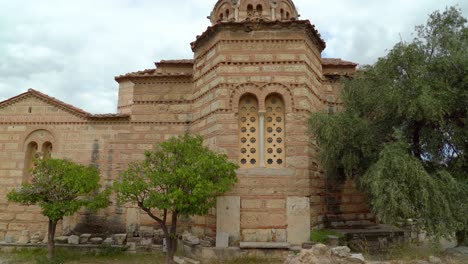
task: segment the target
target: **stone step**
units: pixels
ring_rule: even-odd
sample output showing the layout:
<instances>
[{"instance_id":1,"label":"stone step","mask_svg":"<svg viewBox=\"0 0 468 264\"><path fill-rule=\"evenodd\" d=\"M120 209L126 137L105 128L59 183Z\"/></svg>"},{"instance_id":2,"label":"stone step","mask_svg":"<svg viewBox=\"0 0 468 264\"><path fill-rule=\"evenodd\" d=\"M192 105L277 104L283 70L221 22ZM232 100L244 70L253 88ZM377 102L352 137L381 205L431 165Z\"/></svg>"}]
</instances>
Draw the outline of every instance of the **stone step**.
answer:
<instances>
[{"instance_id":1,"label":"stone step","mask_svg":"<svg viewBox=\"0 0 468 264\"><path fill-rule=\"evenodd\" d=\"M283 242L240 242L240 248L243 249L289 249L291 245L289 243Z\"/></svg>"}]
</instances>

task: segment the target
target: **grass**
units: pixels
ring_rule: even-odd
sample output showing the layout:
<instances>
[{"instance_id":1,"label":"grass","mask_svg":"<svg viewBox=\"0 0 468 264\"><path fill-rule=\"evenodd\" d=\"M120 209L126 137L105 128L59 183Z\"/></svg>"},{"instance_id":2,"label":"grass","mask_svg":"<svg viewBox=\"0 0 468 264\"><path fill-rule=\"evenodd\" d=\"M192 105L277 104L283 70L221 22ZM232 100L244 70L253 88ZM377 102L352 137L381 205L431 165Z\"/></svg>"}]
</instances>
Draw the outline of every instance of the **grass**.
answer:
<instances>
[{"instance_id":1,"label":"grass","mask_svg":"<svg viewBox=\"0 0 468 264\"><path fill-rule=\"evenodd\" d=\"M338 232L331 230L325 229L322 229L318 230L313 230L311 233L310 237L312 242L323 243L327 243L328 241L328 236L336 236L340 240L344 238L344 235Z\"/></svg>"},{"instance_id":2,"label":"grass","mask_svg":"<svg viewBox=\"0 0 468 264\"><path fill-rule=\"evenodd\" d=\"M71 249L57 248L56 251L56 258L50 262L47 259L47 249L25 249L16 251L12 253L4 254L0 253L0 263L17 264L63 264L61 263L71 264L132 264L136 263L141 264L159 264L157 263L163 264L165 259L164 255L160 253L146 253L128 254L118 249L111 248L99 251L100 252L80 251ZM209 264L280 264L284 261L277 259L266 259L246 257L244 258L238 258L227 261L215 261Z\"/></svg>"},{"instance_id":3,"label":"grass","mask_svg":"<svg viewBox=\"0 0 468 264\"><path fill-rule=\"evenodd\" d=\"M106 249L99 252L80 251L68 249L58 248L56 250L56 258L52 261L47 261L47 249L25 249L14 252L10 254L6 254L0 255L0 259L9 259L7 263L30 264L60 264L64 263L77 264L103 264L107 263L118 264L145 263L164 263L164 255L155 253L147 254L127 254L121 250L112 248Z\"/></svg>"}]
</instances>

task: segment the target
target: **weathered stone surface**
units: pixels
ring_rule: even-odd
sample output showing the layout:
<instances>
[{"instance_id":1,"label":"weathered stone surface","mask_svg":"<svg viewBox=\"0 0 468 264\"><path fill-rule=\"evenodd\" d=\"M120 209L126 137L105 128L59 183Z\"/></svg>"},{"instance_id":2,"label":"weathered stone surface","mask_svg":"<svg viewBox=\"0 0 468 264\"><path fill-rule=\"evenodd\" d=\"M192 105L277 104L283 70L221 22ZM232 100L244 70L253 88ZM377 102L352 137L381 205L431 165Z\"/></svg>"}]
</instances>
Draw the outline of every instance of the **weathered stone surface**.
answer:
<instances>
[{"instance_id":1,"label":"weathered stone surface","mask_svg":"<svg viewBox=\"0 0 468 264\"><path fill-rule=\"evenodd\" d=\"M440 258L433 256L429 256L429 260L428 258L429 263L434 264L442 263L442 260Z\"/></svg>"},{"instance_id":2,"label":"weathered stone surface","mask_svg":"<svg viewBox=\"0 0 468 264\"><path fill-rule=\"evenodd\" d=\"M460 247L451 248L446 250L446 253L449 254L457 256L468 256L468 247L466 246L458 246Z\"/></svg>"},{"instance_id":3,"label":"weathered stone surface","mask_svg":"<svg viewBox=\"0 0 468 264\"><path fill-rule=\"evenodd\" d=\"M103 240L102 244L108 246L110 246L114 244L114 242L113 238L109 237L110 238L105 238L107 239Z\"/></svg>"},{"instance_id":4,"label":"weathered stone surface","mask_svg":"<svg viewBox=\"0 0 468 264\"><path fill-rule=\"evenodd\" d=\"M127 237L127 234L116 234L115 233L114 238L116 245L124 245L126 241Z\"/></svg>"},{"instance_id":5,"label":"weathered stone surface","mask_svg":"<svg viewBox=\"0 0 468 264\"><path fill-rule=\"evenodd\" d=\"M38 232L34 233L31 237L31 241L30 239L31 244L36 244L40 243L43 238L42 239L42 235L41 232Z\"/></svg>"},{"instance_id":6,"label":"weathered stone surface","mask_svg":"<svg viewBox=\"0 0 468 264\"><path fill-rule=\"evenodd\" d=\"M301 244L309 240L310 228L310 199L306 197L287 197L287 219L288 225L287 230L288 238L288 242L292 244Z\"/></svg>"},{"instance_id":7,"label":"weathered stone surface","mask_svg":"<svg viewBox=\"0 0 468 264\"><path fill-rule=\"evenodd\" d=\"M216 247L221 248L225 248L229 247L229 234L225 233L217 233L216 238Z\"/></svg>"},{"instance_id":8,"label":"weathered stone surface","mask_svg":"<svg viewBox=\"0 0 468 264\"><path fill-rule=\"evenodd\" d=\"M68 242L68 236L57 236L59 237L55 237L54 240L56 243L61 244L67 244Z\"/></svg>"},{"instance_id":9,"label":"weathered stone surface","mask_svg":"<svg viewBox=\"0 0 468 264\"><path fill-rule=\"evenodd\" d=\"M15 243L16 241L16 239L12 236L5 236L5 243L10 244Z\"/></svg>"},{"instance_id":10,"label":"weathered stone surface","mask_svg":"<svg viewBox=\"0 0 468 264\"><path fill-rule=\"evenodd\" d=\"M290 244L289 243L281 242L241 242L240 244L240 248L247 249L288 249L290 248Z\"/></svg>"},{"instance_id":11,"label":"weathered stone surface","mask_svg":"<svg viewBox=\"0 0 468 264\"><path fill-rule=\"evenodd\" d=\"M79 244L87 244L92 235L90 234L81 234L79 238Z\"/></svg>"},{"instance_id":12,"label":"weathered stone surface","mask_svg":"<svg viewBox=\"0 0 468 264\"><path fill-rule=\"evenodd\" d=\"M350 256L345 259L348 261L350 262L348 263L356 263L365 264L366 262L364 256L361 254L351 254Z\"/></svg>"},{"instance_id":13,"label":"weathered stone surface","mask_svg":"<svg viewBox=\"0 0 468 264\"><path fill-rule=\"evenodd\" d=\"M22 231L21 235L18 240L17 243L20 244L28 244L30 242L30 238L29 231L27 230L23 231Z\"/></svg>"},{"instance_id":14,"label":"weathered stone surface","mask_svg":"<svg viewBox=\"0 0 468 264\"><path fill-rule=\"evenodd\" d=\"M309 249L304 249L297 255L290 256L285 262L285 264L343 264L362 263L366 263L365 259L363 258L362 254L355 254L351 255L349 248L345 247L330 248L325 245L318 244Z\"/></svg>"},{"instance_id":15,"label":"weathered stone surface","mask_svg":"<svg viewBox=\"0 0 468 264\"><path fill-rule=\"evenodd\" d=\"M103 238L97 237L93 237L95 238L90 238L89 241L91 244L102 244L103 242Z\"/></svg>"},{"instance_id":16,"label":"weathered stone surface","mask_svg":"<svg viewBox=\"0 0 468 264\"><path fill-rule=\"evenodd\" d=\"M72 235L68 237L68 244L75 245L81 244L80 243L80 237L76 235Z\"/></svg>"},{"instance_id":17,"label":"weathered stone surface","mask_svg":"<svg viewBox=\"0 0 468 264\"><path fill-rule=\"evenodd\" d=\"M238 241L240 237L240 196L226 196L224 197L218 197L217 199L216 210L217 220L216 222L217 234L224 233L228 234L232 241ZM224 244L220 245L216 244L217 248L225 245Z\"/></svg>"},{"instance_id":18,"label":"weathered stone surface","mask_svg":"<svg viewBox=\"0 0 468 264\"><path fill-rule=\"evenodd\" d=\"M139 243L139 244L144 246L148 246L153 244L153 239L151 238L142 238Z\"/></svg>"},{"instance_id":19,"label":"weathered stone surface","mask_svg":"<svg viewBox=\"0 0 468 264\"><path fill-rule=\"evenodd\" d=\"M332 255L344 258L345 257L349 257L350 255L351 250L347 247L335 247L331 249L331 251Z\"/></svg>"}]
</instances>

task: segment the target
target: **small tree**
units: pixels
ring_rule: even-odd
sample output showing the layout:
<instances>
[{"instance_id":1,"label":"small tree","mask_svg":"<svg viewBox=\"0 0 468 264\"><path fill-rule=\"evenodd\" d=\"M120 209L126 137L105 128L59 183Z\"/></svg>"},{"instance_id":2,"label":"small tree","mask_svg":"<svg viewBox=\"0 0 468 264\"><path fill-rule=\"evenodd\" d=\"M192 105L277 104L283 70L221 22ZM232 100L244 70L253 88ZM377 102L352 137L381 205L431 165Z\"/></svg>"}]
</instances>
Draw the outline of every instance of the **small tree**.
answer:
<instances>
[{"instance_id":1,"label":"small tree","mask_svg":"<svg viewBox=\"0 0 468 264\"><path fill-rule=\"evenodd\" d=\"M122 173L120 181L114 183L114 187L120 202L130 202L137 205L159 224L163 231L167 244L167 252L166 263L173 263L173 259L176 248L177 239L176 235L177 219L179 215L205 215L215 205L216 197L230 190L237 181L236 173L237 165L228 161L226 156L218 154L203 146L203 138L185 135L180 137L170 139L156 146L155 150L146 152L144 161L132 163L126 171ZM169 216L171 220L169 229L167 221ZM160 212L155 212L156 208Z\"/></svg>"},{"instance_id":2,"label":"small tree","mask_svg":"<svg viewBox=\"0 0 468 264\"><path fill-rule=\"evenodd\" d=\"M48 218L48 259L54 258L55 252L55 245L54 240L57 223L66 216L71 216L83 207L93 210L101 208L107 207L109 203L108 197L109 191L100 192L99 177L99 172L95 167L79 165L68 160L56 159L46 159L42 160L38 160L32 172L32 182L24 184L19 190L13 190L7 194L8 200L26 205L39 205L42 209L42 214Z\"/></svg>"}]
</instances>

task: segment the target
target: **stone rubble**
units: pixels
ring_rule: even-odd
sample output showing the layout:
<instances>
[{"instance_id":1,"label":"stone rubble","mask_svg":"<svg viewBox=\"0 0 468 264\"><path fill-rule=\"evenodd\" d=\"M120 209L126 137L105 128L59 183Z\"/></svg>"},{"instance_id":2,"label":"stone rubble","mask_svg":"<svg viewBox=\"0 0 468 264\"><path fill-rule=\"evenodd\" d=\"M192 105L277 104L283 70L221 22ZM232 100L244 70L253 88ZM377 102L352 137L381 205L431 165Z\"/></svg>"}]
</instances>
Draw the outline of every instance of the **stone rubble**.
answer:
<instances>
[{"instance_id":1,"label":"stone rubble","mask_svg":"<svg viewBox=\"0 0 468 264\"><path fill-rule=\"evenodd\" d=\"M68 242L68 236L59 236L54 238L55 243L60 244L67 244Z\"/></svg>"},{"instance_id":2,"label":"stone rubble","mask_svg":"<svg viewBox=\"0 0 468 264\"><path fill-rule=\"evenodd\" d=\"M112 237L109 237L105 239L102 243L103 245L110 246L114 244L114 241Z\"/></svg>"},{"instance_id":3,"label":"stone rubble","mask_svg":"<svg viewBox=\"0 0 468 264\"><path fill-rule=\"evenodd\" d=\"M81 244L80 243L80 237L75 235L72 235L68 237L68 244L75 245Z\"/></svg>"},{"instance_id":4,"label":"stone rubble","mask_svg":"<svg viewBox=\"0 0 468 264\"><path fill-rule=\"evenodd\" d=\"M127 234L115 234L113 237L114 240L116 245L124 245L127 238Z\"/></svg>"},{"instance_id":5,"label":"stone rubble","mask_svg":"<svg viewBox=\"0 0 468 264\"><path fill-rule=\"evenodd\" d=\"M42 235L41 232L37 232L35 233L31 236L30 243L33 244L38 244L40 243L42 239Z\"/></svg>"},{"instance_id":6,"label":"stone rubble","mask_svg":"<svg viewBox=\"0 0 468 264\"><path fill-rule=\"evenodd\" d=\"M182 235L182 240L185 244L192 245L198 245L200 244L200 240L197 236L193 235L187 231L185 231Z\"/></svg>"},{"instance_id":7,"label":"stone rubble","mask_svg":"<svg viewBox=\"0 0 468 264\"><path fill-rule=\"evenodd\" d=\"M28 244L30 242L30 238L29 231L27 230L23 230L17 242L19 244Z\"/></svg>"},{"instance_id":8,"label":"stone rubble","mask_svg":"<svg viewBox=\"0 0 468 264\"><path fill-rule=\"evenodd\" d=\"M96 244L96 245L98 244L102 244L103 240L104 239L99 237L95 237L93 238L92 238L89 240L91 244Z\"/></svg>"},{"instance_id":9,"label":"stone rubble","mask_svg":"<svg viewBox=\"0 0 468 264\"><path fill-rule=\"evenodd\" d=\"M92 235L90 234L81 234L79 240L79 244L85 244L89 243L89 239L90 239Z\"/></svg>"}]
</instances>

